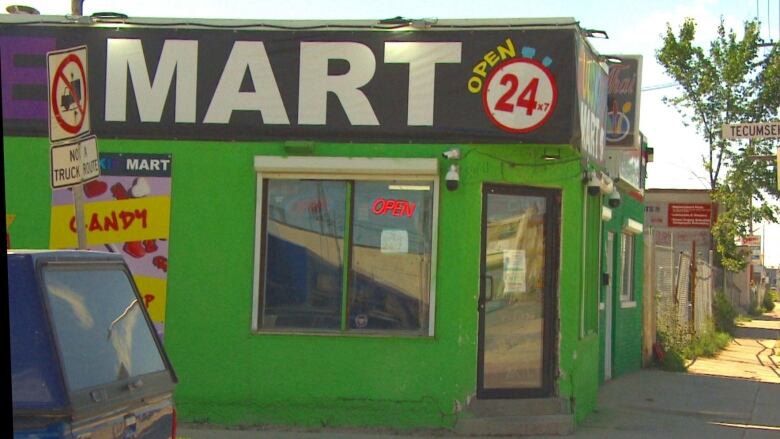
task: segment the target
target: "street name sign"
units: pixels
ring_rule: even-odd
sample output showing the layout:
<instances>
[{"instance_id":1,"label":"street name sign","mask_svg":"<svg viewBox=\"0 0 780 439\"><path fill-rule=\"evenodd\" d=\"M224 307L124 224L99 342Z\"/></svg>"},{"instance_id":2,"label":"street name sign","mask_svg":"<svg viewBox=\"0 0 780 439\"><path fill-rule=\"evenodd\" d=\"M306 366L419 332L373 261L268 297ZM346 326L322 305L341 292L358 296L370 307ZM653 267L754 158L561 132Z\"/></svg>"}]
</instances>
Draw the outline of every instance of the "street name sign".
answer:
<instances>
[{"instance_id":1,"label":"street name sign","mask_svg":"<svg viewBox=\"0 0 780 439\"><path fill-rule=\"evenodd\" d=\"M91 133L91 127L88 102L89 98L87 71L87 46L79 46L47 53L49 112L49 136L52 143L73 139Z\"/></svg>"},{"instance_id":2,"label":"street name sign","mask_svg":"<svg viewBox=\"0 0 780 439\"><path fill-rule=\"evenodd\" d=\"M51 187L55 189L73 186L96 179L100 176L100 170L96 136L91 136L74 142L53 144L50 151L51 161Z\"/></svg>"},{"instance_id":3,"label":"street name sign","mask_svg":"<svg viewBox=\"0 0 780 439\"><path fill-rule=\"evenodd\" d=\"M731 140L740 139L757 139L780 138L780 121L770 121L766 122L729 124L723 124L722 129L722 138Z\"/></svg>"}]
</instances>

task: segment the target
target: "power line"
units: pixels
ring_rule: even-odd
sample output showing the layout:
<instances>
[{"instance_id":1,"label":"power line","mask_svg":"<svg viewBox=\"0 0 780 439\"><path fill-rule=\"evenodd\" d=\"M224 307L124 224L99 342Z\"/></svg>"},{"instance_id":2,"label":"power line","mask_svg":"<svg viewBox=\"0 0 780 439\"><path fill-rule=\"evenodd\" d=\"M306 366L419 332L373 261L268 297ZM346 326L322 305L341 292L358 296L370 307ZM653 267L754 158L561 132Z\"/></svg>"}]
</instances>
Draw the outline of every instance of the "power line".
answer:
<instances>
[{"instance_id":1,"label":"power line","mask_svg":"<svg viewBox=\"0 0 780 439\"><path fill-rule=\"evenodd\" d=\"M670 82L672 83L666 83L662 84L652 85L644 87L641 88L641 91L652 91L662 89L670 88L678 86L679 85L675 82Z\"/></svg>"}]
</instances>

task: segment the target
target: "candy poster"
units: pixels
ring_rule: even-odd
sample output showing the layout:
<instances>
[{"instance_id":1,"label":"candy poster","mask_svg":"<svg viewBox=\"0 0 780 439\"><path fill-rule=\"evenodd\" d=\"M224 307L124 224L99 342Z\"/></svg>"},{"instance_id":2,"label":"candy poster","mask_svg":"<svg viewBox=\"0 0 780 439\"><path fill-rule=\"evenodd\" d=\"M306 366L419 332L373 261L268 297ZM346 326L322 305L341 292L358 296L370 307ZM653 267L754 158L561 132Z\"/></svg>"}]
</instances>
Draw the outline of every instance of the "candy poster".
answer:
<instances>
[{"instance_id":1,"label":"candy poster","mask_svg":"<svg viewBox=\"0 0 780 439\"><path fill-rule=\"evenodd\" d=\"M100 153L101 176L97 179L84 184L84 217L88 248L92 250L107 251L122 254L128 265L151 317L160 335L164 333L168 262L168 244L170 217L171 177L171 156L167 154L134 154ZM78 247L72 189L53 190L50 241L50 248L74 248Z\"/></svg>"}]
</instances>

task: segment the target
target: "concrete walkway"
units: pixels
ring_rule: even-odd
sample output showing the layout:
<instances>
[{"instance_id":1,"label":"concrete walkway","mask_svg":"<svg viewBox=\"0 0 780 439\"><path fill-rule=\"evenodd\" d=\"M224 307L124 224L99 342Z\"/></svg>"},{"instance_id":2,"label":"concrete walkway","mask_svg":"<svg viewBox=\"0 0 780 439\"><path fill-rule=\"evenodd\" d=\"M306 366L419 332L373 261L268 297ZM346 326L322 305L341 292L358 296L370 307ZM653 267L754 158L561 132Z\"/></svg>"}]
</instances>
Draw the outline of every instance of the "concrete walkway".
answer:
<instances>
[{"instance_id":1,"label":"concrete walkway","mask_svg":"<svg viewBox=\"0 0 780 439\"><path fill-rule=\"evenodd\" d=\"M721 376L754 380L762 382L780 384L780 303L776 303L774 310L763 315L746 322L739 322L735 338L726 349L722 351L714 358L699 358L688 369L689 373L701 375Z\"/></svg>"},{"instance_id":2,"label":"concrete walkway","mask_svg":"<svg viewBox=\"0 0 780 439\"><path fill-rule=\"evenodd\" d=\"M780 332L780 302L774 312L742 324L736 340L715 359L698 359L688 374L646 369L614 379L600 388L598 409L569 437L579 439L649 439L654 438L759 439L780 438L780 380L777 374ZM184 424L179 427L178 438L183 439L315 439L387 439L400 437L392 433L354 430L332 430L316 431L228 430L210 427ZM449 431L428 431L406 435L412 438L460 438Z\"/></svg>"}]
</instances>

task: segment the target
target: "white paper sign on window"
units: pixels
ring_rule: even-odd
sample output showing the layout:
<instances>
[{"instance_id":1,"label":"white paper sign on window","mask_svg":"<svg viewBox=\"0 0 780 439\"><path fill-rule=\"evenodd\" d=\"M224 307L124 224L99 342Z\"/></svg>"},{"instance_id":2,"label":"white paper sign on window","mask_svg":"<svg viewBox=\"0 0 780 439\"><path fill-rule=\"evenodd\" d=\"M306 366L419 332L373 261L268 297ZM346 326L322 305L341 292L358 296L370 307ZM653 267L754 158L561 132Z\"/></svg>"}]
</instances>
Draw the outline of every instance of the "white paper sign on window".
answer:
<instances>
[{"instance_id":1,"label":"white paper sign on window","mask_svg":"<svg viewBox=\"0 0 780 439\"><path fill-rule=\"evenodd\" d=\"M526 280L526 254L525 250L503 250L503 272L504 294L527 293Z\"/></svg>"},{"instance_id":2,"label":"white paper sign on window","mask_svg":"<svg viewBox=\"0 0 780 439\"><path fill-rule=\"evenodd\" d=\"M391 229L383 229L381 235L381 253L408 253L409 242L408 233L406 230Z\"/></svg>"}]
</instances>

